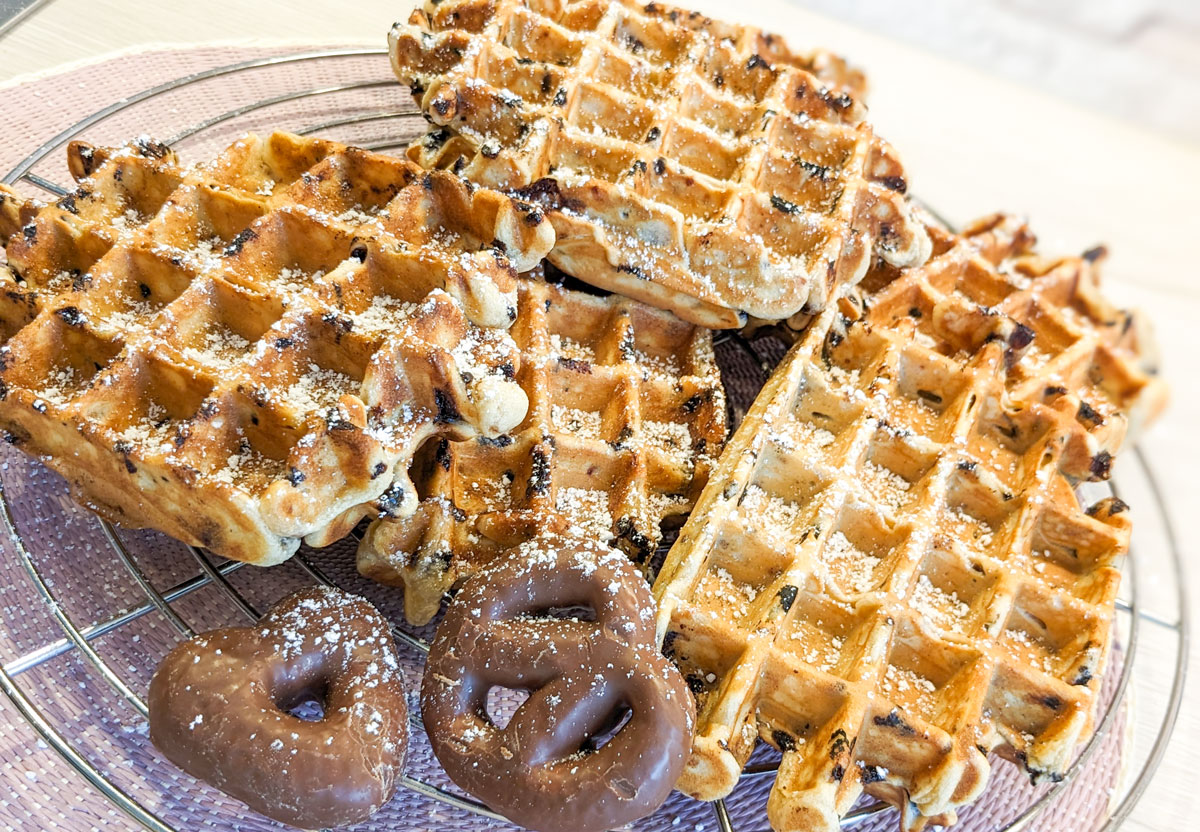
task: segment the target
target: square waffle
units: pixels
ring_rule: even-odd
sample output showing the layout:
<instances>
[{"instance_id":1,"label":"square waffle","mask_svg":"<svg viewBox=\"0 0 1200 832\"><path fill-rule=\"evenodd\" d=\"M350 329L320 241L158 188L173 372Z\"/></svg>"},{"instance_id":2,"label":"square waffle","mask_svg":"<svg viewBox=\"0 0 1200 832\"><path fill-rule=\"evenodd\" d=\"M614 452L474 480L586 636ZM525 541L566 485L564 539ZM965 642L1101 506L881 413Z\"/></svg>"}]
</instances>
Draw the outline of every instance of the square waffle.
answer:
<instances>
[{"instance_id":1,"label":"square waffle","mask_svg":"<svg viewBox=\"0 0 1200 832\"><path fill-rule=\"evenodd\" d=\"M863 121L864 107L838 77L815 77L829 59L797 59L781 40L660 4L593 0L432 0L389 34L393 68L436 128L410 148L410 156L426 167L453 167L475 182L503 189L518 189L547 208L558 236L550 262L598 286L672 311L685 319L714 328L739 327L750 317L774 321L821 309L835 287L860 280L873 253L900 267L922 262L929 253L929 239L903 196L907 186L903 168L890 147Z\"/></svg>"},{"instance_id":2,"label":"square waffle","mask_svg":"<svg viewBox=\"0 0 1200 832\"><path fill-rule=\"evenodd\" d=\"M409 163L325 141L277 133L265 138L246 136L205 166L182 167L169 149L145 139L112 151L74 143L68 157L79 188L50 207L36 205L7 190L0 192L0 237L7 242L0 309L0 425L17 445L65 475L77 499L117 523L155 528L232 558L266 565L285 559L304 537L317 546L343 535L378 499L395 509L415 509L415 495L405 473L412 453L428 435L497 435L521 421L525 395L503 373L515 371L516 347L504 332L515 314L516 272L538 263L553 241L552 229L538 208Z\"/></svg>"},{"instance_id":3,"label":"square waffle","mask_svg":"<svg viewBox=\"0 0 1200 832\"><path fill-rule=\"evenodd\" d=\"M726 437L725 401L710 331L685 322L671 314L625 298L597 296L543 282L523 281L519 288L518 315L510 331L521 353L517 381L529 399L528 415L516 429L501 437L433 442L415 461L411 475L422 500L416 513L406 518L382 517L368 529L358 553L359 570L372 579L405 587L406 616L417 625L435 616L446 590L508 548L526 540L557 515L586 537L610 541L646 569L662 535L663 521L689 512Z\"/></svg>"},{"instance_id":4,"label":"square waffle","mask_svg":"<svg viewBox=\"0 0 1200 832\"><path fill-rule=\"evenodd\" d=\"M1111 420L1124 418L1114 409L1136 400L1120 374L1108 377L1107 351L1121 349L1119 337L1088 341L1093 331L1075 318L1094 289L1088 260L1040 261L1027 252L1033 242L1021 224L995 216L958 236L934 230L935 253L925 268L873 272L859 288L858 303L847 297L817 316L769 380L724 452L655 582L660 637L696 691L699 718L693 756L678 787L697 797L711 800L729 794L760 737L783 753L767 809L775 830L834 830L863 790L900 807L904 830L955 822L955 809L977 797L987 783L990 751L1019 763L1035 780L1059 778L1091 730L1130 527L1124 505L1113 497L1084 509L1074 487L1103 473L1082 449L1120 441L1079 412L1103 393ZM985 329L962 326L968 314ZM1110 328L1128 332L1120 318Z\"/></svg>"}]
</instances>

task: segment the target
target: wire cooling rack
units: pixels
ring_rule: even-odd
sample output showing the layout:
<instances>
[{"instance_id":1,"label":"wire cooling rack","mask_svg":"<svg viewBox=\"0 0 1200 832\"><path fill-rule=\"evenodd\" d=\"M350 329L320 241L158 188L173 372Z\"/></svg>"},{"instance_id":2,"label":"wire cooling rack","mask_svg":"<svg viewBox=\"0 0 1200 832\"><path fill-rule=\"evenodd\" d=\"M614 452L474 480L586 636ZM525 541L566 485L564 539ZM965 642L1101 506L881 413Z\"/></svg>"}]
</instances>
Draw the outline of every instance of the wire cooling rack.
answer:
<instances>
[{"instance_id":1,"label":"wire cooling rack","mask_svg":"<svg viewBox=\"0 0 1200 832\"><path fill-rule=\"evenodd\" d=\"M40 737L105 798L135 821L157 831L202 827L245 830L281 828L172 768L155 754L146 737L144 693L157 660L176 642L208 628L252 622L277 598L307 583L333 583L367 596L394 621L403 622L396 591L366 583L354 573L353 539L323 550L303 549L290 563L267 570L255 569L151 533L119 530L68 502L62 482L38 464L7 448L0 455L0 523L8 533L0 575L19 595L2 609L8 655L0 655L0 688ZM1182 699L1189 631L1178 545L1151 464L1137 447L1121 459L1112 485L1088 487L1088 500L1117 493L1139 512L1114 626L1116 638L1096 732L1061 782L1033 788L1013 767L997 761L983 812L963 811L962 829L1012 832L1037 826L1080 795L1105 806L1074 830L1113 830L1129 815L1160 763ZM62 149L76 137L102 144L123 141L132 132L153 132L190 159L203 159L246 130L292 129L383 151L398 149L422 131L425 125L391 75L382 49L340 49L265 58L205 70L149 88L81 119L37 148L1 180L58 196L66 192ZM504 819L454 789L435 764L416 718L402 795L364 828L496 828ZM733 796L705 806L676 795L657 815L633 826L637 830L714 827L725 832L765 829L765 797L779 758L765 746L754 756ZM773 341L754 343L724 333L717 348L736 420L783 349ZM843 820L844 829L880 830L896 828L895 810L866 798ZM431 630L398 626L393 629L414 689ZM215 83L227 85L203 117L175 125L173 103L202 101Z\"/></svg>"}]
</instances>

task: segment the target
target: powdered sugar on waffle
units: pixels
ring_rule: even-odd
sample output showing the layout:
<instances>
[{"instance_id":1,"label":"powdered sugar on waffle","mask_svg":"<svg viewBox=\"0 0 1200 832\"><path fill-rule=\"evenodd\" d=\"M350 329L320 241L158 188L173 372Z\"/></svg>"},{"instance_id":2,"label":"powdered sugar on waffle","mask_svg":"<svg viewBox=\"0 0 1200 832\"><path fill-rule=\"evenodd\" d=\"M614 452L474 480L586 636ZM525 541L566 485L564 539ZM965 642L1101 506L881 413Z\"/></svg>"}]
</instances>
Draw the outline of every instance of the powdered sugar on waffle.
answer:
<instances>
[{"instance_id":1,"label":"powdered sugar on waffle","mask_svg":"<svg viewBox=\"0 0 1200 832\"><path fill-rule=\"evenodd\" d=\"M517 350L515 343L507 332L483 328L469 325L465 337L459 340L450 352L460 373L467 373L477 379L497 372L495 368L507 361Z\"/></svg>"},{"instance_id":2,"label":"powdered sugar on waffle","mask_svg":"<svg viewBox=\"0 0 1200 832\"><path fill-rule=\"evenodd\" d=\"M359 384L346 374L333 370L322 368L314 363L309 363L306 369L282 394L283 401L300 413L314 413L327 409L335 404L342 395L357 394Z\"/></svg>"},{"instance_id":3,"label":"powdered sugar on waffle","mask_svg":"<svg viewBox=\"0 0 1200 832\"><path fill-rule=\"evenodd\" d=\"M554 404L551 409L551 420L558 429L585 439L601 439L601 432L602 418L600 412L588 411Z\"/></svg>"},{"instance_id":4,"label":"powdered sugar on waffle","mask_svg":"<svg viewBox=\"0 0 1200 832\"><path fill-rule=\"evenodd\" d=\"M205 331L199 347L188 346L182 351L184 356L198 362L201 365L227 369L243 356L250 346L249 342L231 330L225 328L217 324Z\"/></svg>"},{"instance_id":5,"label":"powdered sugar on waffle","mask_svg":"<svg viewBox=\"0 0 1200 832\"><path fill-rule=\"evenodd\" d=\"M75 392L77 385L77 377L76 370L70 366L64 366L51 371L48 375L39 392L42 399L52 404L61 405L65 404Z\"/></svg>"},{"instance_id":6,"label":"powdered sugar on waffle","mask_svg":"<svg viewBox=\"0 0 1200 832\"><path fill-rule=\"evenodd\" d=\"M416 303L402 301L392 296L380 294L374 297L369 304L363 310L352 315L355 327L365 332L372 333L382 333L390 331L396 326L397 322L410 316L418 308Z\"/></svg>"},{"instance_id":7,"label":"powdered sugar on waffle","mask_svg":"<svg viewBox=\"0 0 1200 832\"><path fill-rule=\"evenodd\" d=\"M572 525L572 533L577 536L586 536L606 541L612 537L613 522L608 495L605 491L574 487L558 488L556 503L557 509L569 519Z\"/></svg>"},{"instance_id":8,"label":"powdered sugar on waffle","mask_svg":"<svg viewBox=\"0 0 1200 832\"><path fill-rule=\"evenodd\" d=\"M792 419L786 419L777 431L771 433L770 438L784 450L790 452L794 452L811 449L824 449L830 447L836 440L835 434L823 428L819 428L811 422Z\"/></svg>"},{"instance_id":9,"label":"powdered sugar on waffle","mask_svg":"<svg viewBox=\"0 0 1200 832\"><path fill-rule=\"evenodd\" d=\"M969 605L960 600L957 591L946 592L933 584L927 575L922 574L918 579L909 599L913 608L940 628L961 632L964 628L965 620L971 611Z\"/></svg>"},{"instance_id":10,"label":"powdered sugar on waffle","mask_svg":"<svg viewBox=\"0 0 1200 832\"><path fill-rule=\"evenodd\" d=\"M592 362L596 360L595 350L590 346L558 333L550 333L549 339L551 354L574 360Z\"/></svg>"},{"instance_id":11,"label":"powdered sugar on waffle","mask_svg":"<svg viewBox=\"0 0 1200 832\"><path fill-rule=\"evenodd\" d=\"M820 556L827 578L844 591L855 593L864 593L872 588L876 581L876 572L882 560L865 552L855 546L842 532L838 531L830 535L821 550Z\"/></svg>"},{"instance_id":12,"label":"powdered sugar on waffle","mask_svg":"<svg viewBox=\"0 0 1200 832\"><path fill-rule=\"evenodd\" d=\"M933 711L936 686L928 679L911 670L901 668L889 663L881 687L884 695L898 704L913 704L917 711L928 714Z\"/></svg>"},{"instance_id":13,"label":"powdered sugar on waffle","mask_svg":"<svg viewBox=\"0 0 1200 832\"><path fill-rule=\"evenodd\" d=\"M914 496L911 492L911 484L901 476L892 471L874 463L867 462L863 467L861 472L864 484L868 491L875 499L893 512L898 512L906 506Z\"/></svg>"},{"instance_id":14,"label":"powdered sugar on waffle","mask_svg":"<svg viewBox=\"0 0 1200 832\"><path fill-rule=\"evenodd\" d=\"M709 570L699 590L700 594L714 600L729 611L736 620L747 615L751 604L755 601L759 593L754 586L735 580L728 570L722 567L717 567Z\"/></svg>"},{"instance_id":15,"label":"powdered sugar on waffle","mask_svg":"<svg viewBox=\"0 0 1200 832\"><path fill-rule=\"evenodd\" d=\"M769 494L758 485L750 484L746 489L738 510L738 515L747 528L761 529L765 539L779 546L790 547L795 539L797 526L802 516L802 508L795 503L789 502L780 497Z\"/></svg>"}]
</instances>

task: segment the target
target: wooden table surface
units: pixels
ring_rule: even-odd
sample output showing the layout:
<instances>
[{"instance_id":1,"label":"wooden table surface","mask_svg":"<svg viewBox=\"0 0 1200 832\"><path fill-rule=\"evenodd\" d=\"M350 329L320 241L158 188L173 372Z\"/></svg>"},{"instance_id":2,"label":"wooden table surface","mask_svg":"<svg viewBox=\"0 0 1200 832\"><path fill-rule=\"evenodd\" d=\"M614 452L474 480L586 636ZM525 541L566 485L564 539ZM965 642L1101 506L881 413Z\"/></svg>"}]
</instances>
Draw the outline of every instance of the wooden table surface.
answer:
<instances>
[{"instance_id":1,"label":"wooden table surface","mask_svg":"<svg viewBox=\"0 0 1200 832\"><path fill-rule=\"evenodd\" d=\"M1158 473L1181 535L1191 599L1200 598L1200 566L1194 562L1198 547L1182 523L1200 511L1194 466L1200 465L1200 431L1193 432L1200 407L1200 374L1187 363L1200 349L1188 346L1188 333L1200 328L1200 283L1193 247L1200 238L1200 212L1192 201L1200 187L1200 149L1061 102L1030 88L1019 86L775 0L698 0L693 5L715 16L743 19L784 33L796 45L821 45L838 50L866 68L872 81L871 113L879 131L897 147L908 167L913 191L952 220L960 221L1000 208L1028 213L1047 251L1076 252L1103 240L1113 251L1106 271L1108 291L1121 302L1142 307L1156 323L1173 398L1170 410L1141 443ZM156 0L50 0L0 39L0 84L68 62L92 59L114 51L167 43L191 45L210 41L383 44L389 23L406 15L406 3L360 0L351 7L314 0L207 0L203 3L163 3ZM1178 725L1161 770L1125 829L1159 831L1196 828L1200 821L1200 790L1190 781L1190 746L1200 743L1200 667L1195 667ZM1200 664L1200 651L1193 642L1192 665ZM45 136L29 136L30 147Z\"/></svg>"}]
</instances>

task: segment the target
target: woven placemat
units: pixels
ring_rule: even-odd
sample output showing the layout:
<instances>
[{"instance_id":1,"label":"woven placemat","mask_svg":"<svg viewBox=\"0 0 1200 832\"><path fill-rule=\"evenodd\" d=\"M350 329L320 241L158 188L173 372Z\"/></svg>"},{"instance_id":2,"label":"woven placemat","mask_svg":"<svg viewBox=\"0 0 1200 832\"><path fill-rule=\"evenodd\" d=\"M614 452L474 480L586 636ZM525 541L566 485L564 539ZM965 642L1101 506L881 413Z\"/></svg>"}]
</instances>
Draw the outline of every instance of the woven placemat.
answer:
<instances>
[{"instance_id":1,"label":"woven placemat","mask_svg":"<svg viewBox=\"0 0 1200 832\"><path fill-rule=\"evenodd\" d=\"M148 743L142 716L74 649L22 670L31 651L53 651L63 632L19 561L15 541L0 540L0 657L35 706L105 778L176 829L261 830L281 828L167 764ZM298 129L345 121L347 116L412 110L407 91L390 82L386 56L352 56L270 65L200 81L129 106L84 132L84 137L98 144L119 142L143 132L164 140L247 103L271 99L272 106L229 117L176 145L184 159L203 159L245 130ZM114 552L94 518L68 500L61 479L6 446L0 453L0 478L21 538L65 615L81 628L144 606L146 599ZM8 170L47 140L88 114L165 82L221 66L296 52L304 47L261 49L212 47L125 55L0 90L6 128L0 135L0 173ZM0 825L4 829L132 829L138 827L46 745L5 697L0 697ZM1051 832L1095 830L1101 823L1120 773L1124 717L1121 713L1080 776L1026 829ZM144 697L155 664L181 637L165 617L152 609L91 642L112 671L138 696ZM998 760L986 796L960 815L962 832L995 830L1014 818L1044 790L1031 787L1016 767ZM404 791L363 829L487 829L510 828ZM199 575L198 564L184 547L155 533L122 531L120 538L153 585L163 592ZM355 573L353 540L307 555L339 584L366 595L396 621L402 621L399 591L366 582ZM258 610L312 579L294 563L267 570L245 567L229 575L231 583ZM195 630L246 622L242 613L219 588L210 585L180 597L172 607ZM377 145L400 142L420 128L420 120L364 119L328 127L320 132L343 141ZM639 830L717 829L710 807L677 794L658 814L632 827ZM737 832L764 829L769 776L744 783L727 805ZM721 362L731 398L747 400L763 381L755 363L737 348L723 348ZM415 732L407 773L428 782L449 787L418 727ZM67 183L62 153L58 150L33 170L53 182ZM896 829L896 812L888 811L851 827L870 832ZM410 649L403 657L407 683L415 693L420 676L420 656ZM352 89L295 97L296 91L348 86Z\"/></svg>"}]
</instances>

